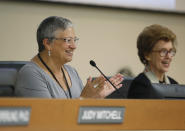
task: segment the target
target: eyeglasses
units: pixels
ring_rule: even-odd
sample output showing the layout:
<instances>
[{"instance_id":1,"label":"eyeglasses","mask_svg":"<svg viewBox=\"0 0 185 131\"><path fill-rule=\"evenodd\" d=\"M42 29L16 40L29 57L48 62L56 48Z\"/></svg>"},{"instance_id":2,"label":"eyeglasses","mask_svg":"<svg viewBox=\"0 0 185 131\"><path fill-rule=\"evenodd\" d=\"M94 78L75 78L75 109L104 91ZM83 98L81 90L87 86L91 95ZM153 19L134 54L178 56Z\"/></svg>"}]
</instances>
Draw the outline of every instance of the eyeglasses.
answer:
<instances>
[{"instance_id":1,"label":"eyeglasses","mask_svg":"<svg viewBox=\"0 0 185 131\"><path fill-rule=\"evenodd\" d=\"M163 50L158 50L154 51L156 50L152 51L153 52L159 52L160 56L163 57L167 56L169 54L170 57L174 57L176 53L176 50L174 49L169 50L169 51L165 49L161 49Z\"/></svg>"},{"instance_id":2,"label":"eyeglasses","mask_svg":"<svg viewBox=\"0 0 185 131\"><path fill-rule=\"evenodd\" d=\"M79 40L79 38L75 37L76 38L69 37L61 38L57 38L53 37L55 38L51 38L57 40L62 40L69 45L72 45L70 44L75 43L76 46Z\"/></svg>"}]
</instances>

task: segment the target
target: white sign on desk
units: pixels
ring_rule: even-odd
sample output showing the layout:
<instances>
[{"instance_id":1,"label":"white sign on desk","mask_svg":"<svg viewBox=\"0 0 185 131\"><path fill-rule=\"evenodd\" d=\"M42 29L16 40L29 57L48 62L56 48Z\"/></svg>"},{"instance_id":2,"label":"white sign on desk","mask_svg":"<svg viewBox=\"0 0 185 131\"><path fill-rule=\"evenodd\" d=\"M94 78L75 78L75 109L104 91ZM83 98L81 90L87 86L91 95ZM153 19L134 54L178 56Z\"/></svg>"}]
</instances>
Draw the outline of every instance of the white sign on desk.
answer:
<instances>
[{"instance_id":1,"label":"white sign on desk","mask_svg":"<svg viewBox=\"0 0 185 131\"><path fill-rule=\"evenodd\" d=\"M30 112L31 108L29 107L0 107L0 126L11 125L28 125L30 118Z\"/></svg>"},{"instance_id":2,"label":"white sign on desk","mask_svg":"<svg viewBox=\"0 0 185 131\"><path fill-rule=\"evenodd\" d=\"M83 123L114 123L112 124L117 123L122 123L123 121L125 108L123 107L80 107L78 119L78 123L82 124Z\"/></svg>"}]
</instances>

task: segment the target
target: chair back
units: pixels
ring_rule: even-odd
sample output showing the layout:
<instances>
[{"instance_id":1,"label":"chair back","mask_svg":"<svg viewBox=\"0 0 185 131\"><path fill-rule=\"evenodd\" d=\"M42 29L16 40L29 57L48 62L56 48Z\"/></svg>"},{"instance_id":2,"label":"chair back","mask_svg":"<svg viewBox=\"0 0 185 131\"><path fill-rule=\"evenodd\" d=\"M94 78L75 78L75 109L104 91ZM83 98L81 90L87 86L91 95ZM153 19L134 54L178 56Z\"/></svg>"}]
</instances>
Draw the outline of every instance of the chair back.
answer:
<instances>
[{"instance_id":1,"label":"chair back","mask_svg":"<svg viewBox=\"0 0 185 131\"><path fill-rule=\"evenodd\" d=\"M124 80L122 82L122 86L118 91L120 92L114 91L113 93L106 97L106 98L111 99L109 98L114 99L126 99L127 97L129 88L131 83L134 78L132 77L124 77Z\"/></svg>"},{"instance_id":2,"label":"chair back","mask_svg":"<svg viewBox=\"0 0 185 131\"><path fill-rule=\"evenodd\" d=\"M14 96L14 91L15 83L17 75L18 72L21 67L27 63L26 61L0 61L0 97L10 97Z\"/></svg>"}]
</instances>

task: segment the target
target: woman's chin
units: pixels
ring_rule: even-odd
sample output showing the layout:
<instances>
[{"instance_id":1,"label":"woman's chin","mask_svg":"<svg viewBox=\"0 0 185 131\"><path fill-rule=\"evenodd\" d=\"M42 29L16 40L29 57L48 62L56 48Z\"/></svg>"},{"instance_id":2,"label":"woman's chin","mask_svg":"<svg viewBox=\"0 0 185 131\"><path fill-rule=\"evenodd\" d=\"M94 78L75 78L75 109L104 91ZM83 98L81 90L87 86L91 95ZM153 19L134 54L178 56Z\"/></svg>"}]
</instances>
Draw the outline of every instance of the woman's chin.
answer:
<instances>
[{"instance_id":1,"label":"woman's chin","mask_svg":"<svg viewBox=\"0 0 185 131\"><path fill-rule=\"evenodd\" d=\"M70 58L69 59L68 57L67 62L71 62L72 61L72 57Z\"/></svg>"},{"instance_id":2,"label":"woman's chin","mask_svg":"<svg viewBox=\"0 0 185 131\"><path fill-rule=\"evenodd\" d=\"M163 68L163 72L165 73L169 71L169 68Z\"/></svg>"}]
</instances>

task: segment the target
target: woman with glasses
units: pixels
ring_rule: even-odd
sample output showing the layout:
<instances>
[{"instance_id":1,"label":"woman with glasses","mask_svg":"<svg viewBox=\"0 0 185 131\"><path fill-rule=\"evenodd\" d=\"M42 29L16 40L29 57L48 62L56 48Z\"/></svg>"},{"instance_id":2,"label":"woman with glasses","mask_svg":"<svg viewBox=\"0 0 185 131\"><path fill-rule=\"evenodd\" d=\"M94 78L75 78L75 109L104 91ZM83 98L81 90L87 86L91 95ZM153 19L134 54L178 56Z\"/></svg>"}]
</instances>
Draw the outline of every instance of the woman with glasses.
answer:
<instances>
[{"instance_id":1,"label":"woman with glasses","mask_svg":"<svg viewBox=\"0 0 185 131\"><path fill-rule=\"evenodd\" d=\"M160 25L154 25L146 27L139 35L137 41L138 57L139 55L140 61L144 64L145 68L144 71L137 76L133 81L129 89L128 96L128 98L155 98L158 96L154 96L152 92L152 83L174 84L177 84L177 82L166 74L168 71L173 58L175 56L176 52L176 35L169 29Z\"/></svg>"},{"instance_id":2,"label":"woman with glasses","mask_svg":"<svg viewBox=\"0 0 185 131\"><path fill-rule=\"evenodd\" d=\"M73 25L71 21L65 18L55 16L51 16L42 21L37 30L38 54L33 57L31 61L22 68L19 72L16 84L15 92L16 96L30 97L53 98L65 98L69 99L82 97L83 98L104 98L115 90L110 84L106 82L103 76L101 76L94 80L93 81L90 77L87 81L87 83L84 87L80 78L78 74L75 69L66 64L71 61L74 54L74 52L77 47L77 43L79 39L76 37ZM120 84L123 79L121 74L117 74L110 79L118 89L123 85Z\"/></svg>"}]
</instances>

